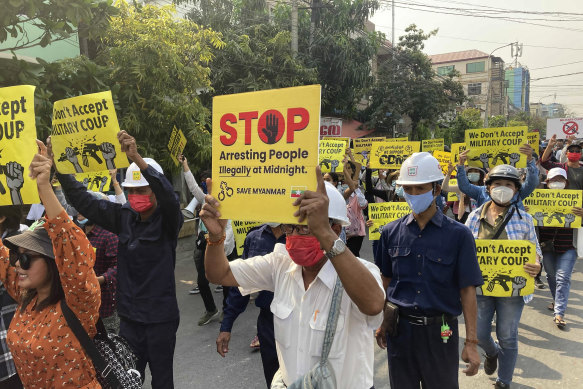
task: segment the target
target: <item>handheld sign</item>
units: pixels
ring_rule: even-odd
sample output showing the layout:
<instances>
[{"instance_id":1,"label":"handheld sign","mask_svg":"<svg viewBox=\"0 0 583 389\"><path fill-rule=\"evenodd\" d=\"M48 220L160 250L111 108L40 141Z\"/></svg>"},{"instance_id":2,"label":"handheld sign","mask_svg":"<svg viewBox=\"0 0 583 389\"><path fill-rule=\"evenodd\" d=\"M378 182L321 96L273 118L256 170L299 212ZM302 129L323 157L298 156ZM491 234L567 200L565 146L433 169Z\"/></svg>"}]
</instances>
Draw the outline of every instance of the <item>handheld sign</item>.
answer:
<instances>
[{"instance_id":1,"label":"handheld sign","mask_svg":"<svg viewBox=\"0 0 583 389\"><path fill-rule=\"evenodd\" d=\"M404 161L412 154L419 151L420 147L420 142L416 141L411 142L399 141L386 141L384 142L375 142L372 146L370 164L370 168L377 169L399 169Z\"/></svg>"},{"instance_id":2,"label":"handheld sign","mask_svg":"<svg viewBox=\"0 0 583 389\"><path fill-rule=\"evenodd\" d=\"M179 158L183 152L187 142L186 138L183 133L182 130L178 129L174 126L172 131L168 145L168 149L169 149L171 157L177 167L179 164Z\"/></svg>"},{"instance_id":3,"label":"handheld sign","mask_svg":"<svg viewBox=\"0 0 583 389\"><path fill-rule=\"evenodd\" d=\"M447 194L447 201L450 202L454 201L459 201L459 199L458 194L454 191L449 191ZM449 185L453 186L457 186L457 179L455 179L451 178L449 181Z\"/></svg>"},{"instance_id":4,"label":"handheld sign","mask_svg":"<svg viewBox=\"0 0 583 389\"><path fill-rule=\"evenodd\" d=\"M459 154L460 154L466 150L466 144L464 143L453 143L451 146L451 160L452 164L457 165L459 162Z\"/></svg>"},{"instance_id":5,"label":"handheld sign","mask_svg":"<svg viewBox=\"0 0 583 389\"><path fill-rule=\"evenodd\" d=\"M319 141L319 163L322 173L331 172L335 173L343 171L343 160L346 154L345 142L341 141L324 139Z\"/></svg>"},{"instance_id":6,"label":"handheld sign","mask_svg":"<svg viewBox=\"0 0 583 389\"><path fill-rule=\"evenodd\" d=\"M29 177L28 167L37 151L34 103L35 86L24 85L0 88L0 205L17 205L39 203L36 181Z\"/></svg>"},{"instance_id":7,"label":"handheld sign","mask_svg":"<svg viewBox=\"0 0 583 389\"><path fill-rule=\"evenodd\" d=\"M263 223L259 222L247 221L232 221L232 225L237 253L239 256L243 256L244 242L248 233L254 228L263 224Z\"/></svg>"},{"instance_id":8,"label":"handheld sign","mask_svg":"<svg viewBox=\"0 0 583 389\"><path fill-rule=\"evenodd\" d=\"M422 151L427 152L429 152L433 154L434 151L444 151L444 141L443 137L438 139L432 139L422 140Z\"/></svg>"},{"instance_id":9,"label":"handheld sign","mask_svg":"<svg viewBox=\"0 0 583 389\"><path fill-rule=\"evenodd\" d=\"M373 142L381 142L385 141L385 137L371 137L367 138L357 138L353 140L353 155L356 161L360 163L365 167L368 163L370 158L370 154Z\"/></svg>"},{"instance_id":10,"label":"handheld sign","mask_svg":"<svg viewBox=\"0 0 583 389\"><path fill-rule=\"evenodd\" d=\"M120 131L110 90L108 91L59 100L54 103L51 137L53 151L59 172L69 174L107 170L126 167L130 166L127 157L122 151L116 134Z\"/></svg>"},{"instance_id":11,"label":"handheld sign","mask_svg":"<svg viewBox=\"0 0 583 389\"><path fill-rule=\"evenodd\" d=\"M538 154L539 150L540 140L540 133L537 131L533 131L527 133L528 144L534 149L537 154Z\"/></svg>"},{"instance_id":12,"label":"handheld sign","mask_svg":"<svg viewBox=\"0 0 583 389\"><path fill-rule=\"evenodd\" d=\"M532 215L535 226L546 227L581 228L581 217L575 216L572 212L572 207L582 207L583 201L582 191L578 190L552 189L535 189L528 197L523 200L523 204L528 207L528 213Z\"/></svg>"},{"instance_id":13,"label":"handheld sign","mask_svg":"<svg viewBox=\"0 0 583 389\"><path fill-rule=\"evenodd\" d=\"M448 171L448 166L451 160L451 154L452 153L443 151L437 150L433 151L433 156L437 159L440 164L444 176L447 175ZM457 173L455 169L451 172L451 177L455 177Z\"/></svg>"},{"instance_id":14,"label":"handheld sign","mask_svg":"<svg viewBox=\"0 0 583 389\"><path fill-rule=\"evenodd\" d=\"M369 217L373 222L373 226L369 228L369 240L376 240L380 239L383 226L412 212L409 206L406 202L386 202L384 203L369 203Z\"/></svg>"},{"instance_id":15,"label":"handheld sign","mask_svg":"<svg viewBox=\"0 0 583 389\"><path fill-rule=\"evenodd\" d=\"M316 168L318 159L320 100L321 89L319 85L306 86L213 97L212 174L213 180L212 195L221 202L220 211L223 218L234 220L297 223L293 213L298 209L291 204L306 190L317 190Z\"/></svg>"},{"instance_id":16,"label":"handheld sign","mask_svg":"<svg viewBox=\"0 0 583 389\"><path fill-rule=\"evenodd\" d=\"M498 165L506 164L511 165L517 168L522 168L526 167L526 161L527 157L519 152L519 149L522 145L527 144L527 135L528 129L525 125L521 127L512 127L490 128L465 130L465 141L467 149L470 149L468 156L468 165L482 168L486 170Z\"/></svg>"},{"instance_id":17,"label":"handheld sign","mask_svg":"<svg viewBox=\"0 0 583 389\"><path fill-rule=\"evenodd\" d=\"M97 192L101 192L108 191L110 186L111 181L111 177L108 170L103 171L82 173L75 174L75 179L80 182L89 190Z\"/></svg>"},{"instance_id":18,"label":"handheld sign","mask_svg":"<svg viewBox=\"0 0 583 389\"><path fill-rule=\"evenodd\" d=\"M523 266L527 263L534 263L536 260L536 246L529 241L517 240L488 240L476 239L476 244L477 256L484 283L481 287L475 288L478 295L501 297L525 296L534 293L534 278L526 273Z\"/></svg>"}]
</instances>

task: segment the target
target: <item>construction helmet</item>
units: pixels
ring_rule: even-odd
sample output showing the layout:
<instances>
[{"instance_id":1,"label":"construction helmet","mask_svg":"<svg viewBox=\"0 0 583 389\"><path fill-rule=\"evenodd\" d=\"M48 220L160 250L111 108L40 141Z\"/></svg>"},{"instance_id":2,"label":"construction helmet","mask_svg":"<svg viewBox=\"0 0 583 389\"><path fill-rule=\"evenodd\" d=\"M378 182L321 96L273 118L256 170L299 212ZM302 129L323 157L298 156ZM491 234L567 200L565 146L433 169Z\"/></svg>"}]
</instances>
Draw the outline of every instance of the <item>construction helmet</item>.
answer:
<instances>
[{"instance_id":1,"label":"construction helmet","mask_svg":"<svg viewBox=\"0 0 583 389\"><path fill-rule=\"evenodd\" d=\"M493 181L499 179L503 179L513 181L516 185L517 189L521 189L520 172L516 168L510 165L498 165L491 169L487 176L486 175L485 185L491 185Z\"/></svg>"},{"instance_id":2,"label":"construction helmet","mask_svg":"<svg viewBox=\"0 0 583 389\"><path fill-rule=\"evenodd\" d=\"M140 169L136 164L137 163L133 163L126 169L126 176L124 181L122 184L123 187L136 187L149 186L148 182L143 176ZM144 158L144 160L147 164L151 166L157 171L162 174L164 173L161 167L154 159L150 158Z\"/></svg>"},{"instance_id":3,"label":"construction helmet","mask_svg":"<svg viewBox=\"0 0 583 389\"><path fill-rule=\"evenodd\" d=\"M337 188L333 186L330 182L325 182L327 196L329 200L328 209L328 217L339 223L341 225L345 227L351 225L347 215L347 206L343 195L339 192Z\"/></svg>"},{"instance_id":4,"label":"construction helmet","mask_svg":"<svg viewBox=\"0 0 583 389\"><path fill-rule=\"evenodd\" d=\"M399 178L395 183L399 185L416 185L435 182L441 182L444 178L443 172L437 159L427 152L418 152L413 154L403 162L400 171Z\"/></svg>"}]
</instances>

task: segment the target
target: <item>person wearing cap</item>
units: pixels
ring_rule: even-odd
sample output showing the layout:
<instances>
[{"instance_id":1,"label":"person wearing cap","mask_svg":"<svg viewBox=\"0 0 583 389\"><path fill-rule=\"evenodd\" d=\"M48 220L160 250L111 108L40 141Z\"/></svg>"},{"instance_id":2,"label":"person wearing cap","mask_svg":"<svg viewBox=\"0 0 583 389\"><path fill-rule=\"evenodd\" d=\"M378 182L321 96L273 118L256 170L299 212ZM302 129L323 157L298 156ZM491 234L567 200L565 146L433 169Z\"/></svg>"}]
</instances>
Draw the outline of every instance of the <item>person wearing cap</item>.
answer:
<instances>
[{"instance_id":1,"label":"person wearing cap","mask_svg":"<svg viewBox=\"0 0 583 389\"><path fill-rule=\"evenodd\" d=\"M270 307L274 317L274 331L280 368L273 378L271 388L285 388L300 379L319 363L323 348L324 336L334 289L338 279L343 287L338 320L328 359L335 373L336 387L340 389L367 388L373 387L374 352L372 331L381 323L384 294L378 268L373 264L355 257L338 236L342 226L348 224L345 202L343 197L333 185L325 182L316 166L317 190L304 192L293 204L299 207L295 214L299 223L307 220L307 224L284 224L281 228L286 235L286 245L276 244L273 252L266 255L228 262L223 250L225 220L220 219L219 201L207 194L201 215L210 233L205 258L205 264L208 278L213 282L231 286L238 286L243 295L262 290L274 291L274 298ZM207 186L212 186L209 178Z\"/></svg>"},{"instance_id":2,"label":"person wearing cap","mask_svg":"<svg viewBox=\"0 0 583 389\"><path fill-rule=\"evenodd\" d=\"M127 340L138 358L137 368L144 378L145 366L149 363L153 388L173 388L173 360L179 317L174 273L178 235L183 222L180 204L172 185L165 177L159 164L151 158L144 158L138 153L135 139L124 131L119 131L118 138L122 150L132 162L128 169L122 186L128 190L128 202L123 205L94 197L71 175L57 174L65 193L71 204L85 217L119 237L118 251L116 304L120 321L120 335Z\"/></svg>"},{"instance_id":3,"label":"person wearing cap","mask_svg":"<svg viewBox=\"0 0 583 389\"><path fill-rule=\"evenodd\" d=\"M476 286L481 286L483 282L476 255L474 239L466 227L439 212L435 201L441 190L441 183L444 178L439 162L430 153L422 152L413 154L403 162L397 184L403 186L405 199L412 210L410 214L388 224L383 229L377 250L376 262L381 268L383 284L387 291L387 300L398 307L398 321L396 333L388 334L386 320L376 332L377 342L381 348L387 348L390 384L392 388L419 388L422 382L424 388L458 388L459 348L458 316L463 313L465 321L465 334L466 338L461 357L470 364L463 372L469 376L477 374L480 363L480 357L477 350L476 321ZM441 336L441 328L445 324L452 331L445 343Z\"/></svg>"},{"instance_id":4,"label":"person wearing cap","mask_svg":"<svg viewBox=\"0 0 583 389\"><path fill-rule=\"evenodd\" d=\"M553 135L548 144L541 158L541 166L546 169L549 170L553 168L562 168L567 172L568 182L566 189L570 189L583 190L583 168L579 163L582 153L582 146L576 143L572 143L567 146L567 163L552 162L550 159L553 149L557 141L556 135Z\"/></svg>"},{"instance_id":5,"label":"person wearing cap","mask_svg":"<svg viewBox=\"0 0 583 389\"><path fill-rule=\"evenodd\" d=\"M270 310L270 306L273 300L273 292L266 290L261 290L255 300L255 305L261 310L257 319L257 335L265 379L269 389L273 378L279 368L274 333L273 315ZM250 258L269 254L273 251L276 244L286 244L286 238L280 223L267 223L253 229L248 232L244 242L242 259ZM217 351L223 358L227 354L233 325L238 316L245 310L250 300L250 295L243 296L237 288L230 287L219 334L216 341Z\"/></svg>"},{"instance_id":6,"label":"person wearing cap","mask_svg":"<svg viewBox=\"0 0 583 389\"><path fill-rule=\"evenodd\" d=\"M82 230L74 224L60 204L51 187L50 176L52 161L47 156L47 150L43 142L37 141L39 151L34 157L30 166L30 177L36 180L39 196L46 209L46 218L36 223L26 232L4 239L14 247L10 250L0 242L0 279L8 292L19 304L8 331L7 340L17 371L25 388L63 388L67 387L88 388L101 388L93 364L74 334L66 323L61 304L63 300L77 318L90 337L95 337L100 300L99 284L93 268L95 255L88 240Z\"/></svg>"},{"instance_id":7,"label":"person wearing cap","mask_svg":"<svg viewBox=\"0 0 583 389\"><path fill-rule=\"evenodd\" d=\"M544 215L537 220L539 228L539 241L544 254L543 261L544 267L546 271L548 284L553 298L553 303L550 304L549 309L553 311L553 319L558 328L563 329L566 325L564 318L569 296L571 279L577 257L577 253L574 244L574 229L570 228L554 227L544 227ZM546 185L547 189L564 190L568 185L568 176L566 171L561 168L553 168L548 171ZM565 221L569 218L573 221L575 216L583 216L583 213L578 208L574 208L571 215L565 215Z\"/></svg>"},{"instance_id":8,"label":"person wearing cap","mask_svg":"<svg viewBox=\"0 0 583 389\"><path fill-rule=\"evenodd\" d=\"M536 245L536 263L528 263L524 265L525 272L534 278L539 272L542 253L537 239L532 217L520 209L513 200L520 189L521 183L518 170L514 167L509 165L498 165L490 170L486 178L486 189L491 200L471 213L466 223L475 239L495 239L524 240L529 241ZM500 297L486 296L479 294L477 298L478 308L478 338L480 347L485 351L484 371L488 375L492 375L498 367L498 377L494 387L501 389L509 388L512 378L518 354L518 326L525 303L532 300L532 295L525 296L515 295L508 297ZM512 284L513 290L519 290L527 281L522 277L514 277ZM494 342L491 333L494 313L496 317L496 332L498 343Z\"/></svg>"},{"instance_id":9,"label":"person wearing cap","mask_svg":"<svg viewBox=\"0 0 583 389\"><path fill-rule=\"evenodd\" d=\"M469 149L462 152L459 156L459 160L457 168L457 183L460 191L476 201L478 207L490 200L486 186L478 186L470 182L464 166L467 160ZM524 206L522 200L529 196L539 184L539 174L533 154L534 151L530 145L525 144L520 147L519 152L527 156L527 164L526 177L524 183L520 188L514 200L518 203L518 207L524 211Z\"/></svg>"},{"instance_id":10,"label":"person wearing cap","mask_svg":"<svg viewBox=\"0 0 583 389\"><path fill-rule=\"evenodd\" d=\"M17 303L9 294L1 281L0 283L0 389L15 389L22 388L22 384L16 370L12 355L9 350L6 337L9 326L17 308ZM20 221L22 217L22 207L17 205L0 206L0 236L2 241L9 237L14 236L20 233Z\"/></svg>"}]
</instances>

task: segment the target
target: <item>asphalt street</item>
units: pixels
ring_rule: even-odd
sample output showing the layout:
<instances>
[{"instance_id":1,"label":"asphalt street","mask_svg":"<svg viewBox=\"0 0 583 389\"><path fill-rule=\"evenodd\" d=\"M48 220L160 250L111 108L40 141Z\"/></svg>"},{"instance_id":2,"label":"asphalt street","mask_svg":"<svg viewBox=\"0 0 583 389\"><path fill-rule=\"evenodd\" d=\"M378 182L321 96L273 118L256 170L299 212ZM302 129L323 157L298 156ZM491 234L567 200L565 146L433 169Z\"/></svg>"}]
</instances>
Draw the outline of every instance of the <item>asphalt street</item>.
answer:
<instances>
[{"instance_id":1,"label":"asphalt street","mask_svg":"<svg viewBox=\"0 0 583 389\"><path fill-rule=\"evenodd\" d=\"M177 252L176 275L178 301L181 313L181 321L177 336L174 368L175 388L180 389L235 388L266 388L259 353L248 346L256 332L256 320L259 310L251 303L234 325L229 352L224 359L216 351L215 341L219 331L219 322L215 321L201 327L197 325L198 318L203 314L204 308L200 295L189 295L188 292L196 282L196 272L192 256L194 248L194 237L187 237L180 240ZM560 330L553 325L551 312L545 307L551 302L549 289L536 290L534 300L525 307L519 327L519 354L512 389L583 388L583 259L579 259L576 265L566 317L568 324L566 330ZM375 345L375 389L390 389L386 353ZM477 376L467 377L461 372L466 366L460 359L460 388L484 389L493 387L494 376L486 376L481 368ZM365 239L361 255L364 259L372 260L371 243ZM213 293L218 308L222 303L222 293ZM151 388L148 374L144 388ZM465 336L464 327L460 325L460 335Z\"/></svg>"}]
</instances>

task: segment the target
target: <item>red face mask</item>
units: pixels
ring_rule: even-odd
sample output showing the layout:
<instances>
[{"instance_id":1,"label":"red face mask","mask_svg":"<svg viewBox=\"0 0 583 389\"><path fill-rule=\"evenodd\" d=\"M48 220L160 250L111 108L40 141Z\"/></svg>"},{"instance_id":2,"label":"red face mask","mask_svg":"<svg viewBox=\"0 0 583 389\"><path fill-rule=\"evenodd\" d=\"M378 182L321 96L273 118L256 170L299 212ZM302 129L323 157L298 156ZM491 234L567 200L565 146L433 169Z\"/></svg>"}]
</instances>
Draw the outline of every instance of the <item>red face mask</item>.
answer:
<instances>
[{"instance_id":1,"label":"red face mask","mask_svg":"<svg viewBox=\"0 0 583 389\"><path fill-rule=\"evenodd\" d=\"M286 248L292 260L300 266L310 267L316 264L324 257L324 253L320 246L320 244L316 237L308 235L286 235Z\"/></svg>"},{"instance_id":2,"label":"red face mask","mask_svg":"<svg viewBox=\"0 0 583 389\"><path fill-rule=\"evenodd\" d=\"M139 213L147 211L153 207L153 204L150 198L150 195L136 194L128 194L128 200L132 209Z\"/></svg>"},{"instance_id":3,"label":"red face mask","mask_svg":"<svg viewBox=\"0 0 583 389\"><path fill-rule=\"evenodd\" d=\"M580 152L567 152L567 157L569 161L574 162L579 161L581 157L582 153Z\"/></svg>"}]
</instances>

